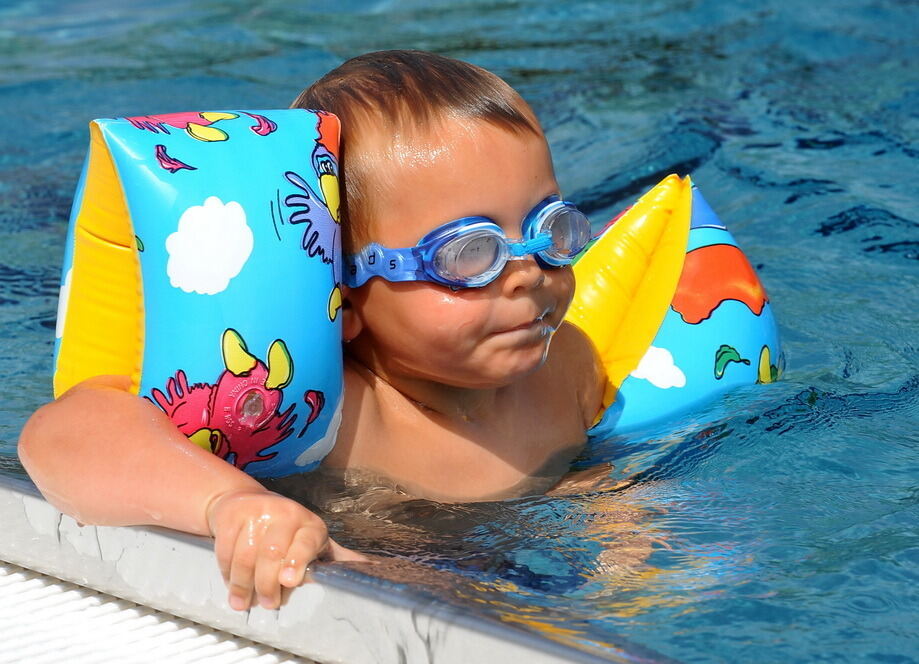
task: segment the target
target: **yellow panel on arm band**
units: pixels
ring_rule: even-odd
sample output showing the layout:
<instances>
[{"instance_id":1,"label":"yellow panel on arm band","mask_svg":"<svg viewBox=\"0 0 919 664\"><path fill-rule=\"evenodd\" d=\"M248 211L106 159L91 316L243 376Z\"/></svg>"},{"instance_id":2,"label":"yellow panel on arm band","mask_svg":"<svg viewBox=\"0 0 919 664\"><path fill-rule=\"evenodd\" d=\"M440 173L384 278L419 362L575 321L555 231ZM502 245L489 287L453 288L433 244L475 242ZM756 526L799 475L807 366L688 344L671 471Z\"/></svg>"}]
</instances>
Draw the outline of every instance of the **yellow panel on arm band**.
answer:
<instances>
[{"instance_id":1,"label":"yellow panel on arm band","mask_svg":"<svg viewBox=\"0 0 919 664\"><path fill-rule=\"evenodd\" d=\"M689 233L692 195L690 179L670 175L645 195L607 230L575 265L576 291L566 319L579 328L591 339L608 376L603 405L606 409L615 399L618 388L627 375L635 369L656 335L674 295L682 269Z\"/></svg>"},{"instance_id":2,"label":"yellow panel on arm band","mask_svg":"<svg viewBox=\"0 0 919 664\"><path fill-rule=\"evenodd\" d=\"M54 381L55 398L79 382L96 375L117 374L130 376L132 392L138 393L143 354L144 321L140 265L132 223L112 157L98 124L90 123L91 140L85 188L74 231L72 282L63 313L65 333L61 341Z\"/></svg>"}]
</instances>

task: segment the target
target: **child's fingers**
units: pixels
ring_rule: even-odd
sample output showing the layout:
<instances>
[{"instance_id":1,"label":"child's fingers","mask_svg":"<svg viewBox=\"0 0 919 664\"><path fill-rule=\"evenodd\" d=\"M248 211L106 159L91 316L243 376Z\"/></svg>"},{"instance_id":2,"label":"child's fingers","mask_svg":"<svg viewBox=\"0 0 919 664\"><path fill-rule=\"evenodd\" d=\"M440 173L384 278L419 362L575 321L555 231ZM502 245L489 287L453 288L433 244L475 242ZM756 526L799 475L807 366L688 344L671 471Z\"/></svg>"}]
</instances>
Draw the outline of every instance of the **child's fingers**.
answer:
<instances>
[{"instance_id":1,"label":"child's fingers","mask_svg":"<svg viewBox=\"0 0 919 664\"><path fill-rule=\"evenodd\" d=\"M244 610L250 607L254 586L254 576L258 551L256 545L258 538L254 531L255 525L250 523L249 527L241 528L235 543L228 577L229 603L234 610Z\"/></svg>"},{"instance_id":2,"label":"child's fingers","mask_svg":"<svg viewBox=\"0 0 919 664\"><path fill-rule=\"evenodd\" d=\"M360 553L344 547L340 545L331 538L328 538L328 547L322 556L323 560L338 561L367 562L371 562L367 557Z\"/></svg>"},{"instance_id":3,"label":"child's fingers","mask_svg":"<svg viewBox=\"0 0 919 664\"><path fill-rule=\"evenodd\" d=\"M307 567L311 562L317 559L331 541L323 524L321 527L301 527L296 532L291 543L278 579L284 587L294 587L303 582Z\"/></svg>"},{"instance_id":4,"label":"child's fingers","mask_svg":"<svg viewBox=\"0 0 919 664\"><path fill-rule=\"evenodd\" d=\"M263 536L258 548L258 555L254 572L254 584L259 603L263 608L272 609L277 608L280 604L280 587L279 582L280 570L290 546L291 538L290 529L274 527L268 529Z\"/></svg>"},{"instance_id":5,"label":"child's fingers","mask_svg":"<svg viewBox=\"0 0 919 664\"><path fill-rule=\"evenodd\" d=\"M255 593L261 606L275 609L280 605L282 587L294 587L302 583L309 563L318 558L329 560L367 561L362 555L345 548L330 540L326 526L322 519L293 501L274 494L254 492L239 492L223 497L207 508L208 527L215 536L215 552L221 572L228 588L230 606L237 610L249 609Z\"/></svg>"},{"instance_id":6,"label":"child's fingers","mask_svg":"<svg viewBox=\"0 0 919 664\"><path fill-rule=\"evenodd\" d=\"M235 550L239 536L239 526L225 531L219 531L215 538L215 553L220 571L225 583L229 584L231 567Z\"/></svg>"}]
</instances>

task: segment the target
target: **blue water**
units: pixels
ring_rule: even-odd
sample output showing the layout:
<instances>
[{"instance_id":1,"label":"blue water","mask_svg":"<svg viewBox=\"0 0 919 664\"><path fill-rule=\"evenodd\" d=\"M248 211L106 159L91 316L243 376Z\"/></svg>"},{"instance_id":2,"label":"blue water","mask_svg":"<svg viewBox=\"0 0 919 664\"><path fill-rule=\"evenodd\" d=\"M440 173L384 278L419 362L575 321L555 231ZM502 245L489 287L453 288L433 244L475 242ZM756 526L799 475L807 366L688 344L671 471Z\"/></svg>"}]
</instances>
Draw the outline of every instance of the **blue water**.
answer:
<instances>
[{"instance_id":1,"label":"blue water","mask_svg":"<svg viewBox=\"0 0 919 664\"><path fill-rule=\"evenodd\" d=\"M915 2L848 0L817 4L785 0L602 2L530 0L358 1L321 4L232 0L189 4L170 0L130 7L99 0L63 2L5 2L0 9L0 334L0 467L21 474L13 453L19 429L31 410L48 398L58 273L67 213L87 140L86 123L94 117L211 108L286 106L302 87L348 56L379 48L416 47L470 60L502 75L531 102L546 127L563 190L599 222L670 171L690 173L757 266L780 321L788 362L783 382L739 392L690 417L589 450L578 466L598 469L598 478L568 496L446 507L420 501L328 516L341 540L357 548L399 555L415 585L440 598L615 659L641 646L681 661L909 662L919 660L919 353L919 6ZM398 580L403 566L379 572ZM616 481L631 477L632 486L615 489Z\"/></svg>"}]
</instances>

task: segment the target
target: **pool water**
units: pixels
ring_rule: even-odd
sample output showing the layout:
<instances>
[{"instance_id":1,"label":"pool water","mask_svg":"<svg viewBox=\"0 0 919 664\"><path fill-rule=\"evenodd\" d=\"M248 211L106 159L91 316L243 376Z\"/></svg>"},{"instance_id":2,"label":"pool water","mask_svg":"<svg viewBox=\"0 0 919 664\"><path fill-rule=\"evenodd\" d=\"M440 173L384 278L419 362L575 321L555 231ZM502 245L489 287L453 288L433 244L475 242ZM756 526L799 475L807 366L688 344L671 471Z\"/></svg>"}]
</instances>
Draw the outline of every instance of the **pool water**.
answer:
<instances>
[{"instance_id":1,"label":"pool water","mask_svg":"<svg viewBox=\"0 0 919 664\"><path fill-rule=\"evenodd\" d=\"M690 173L759 270L780 322L788 365L782 382L742 390L682 419L593 447L576 464L593 474L568 495L450 507L417 501L340 511L345 499L326 507L339 540L362 550L395 555L405 564L380 571L399 582L405 575L437 597L618 660L642 649L687 662L756 661L912 662L919 658L919 264L919 4L899 1L681 0L590 2L577 0L345 1L334 13L314 3L230 0L190 3L169 0L132 6L102 1L6 1L0 8L0 98L5 119L0 131L0 472L22 474L14 455L18 432L29 413L48 398L57 289L65 225L92 118L207 108L284 108L301 88L346 57L381 48L423 48L472 61L502 75L531 102L546 127L563 191L600 223L669 172Z\"/></svg>"}]
</instances>

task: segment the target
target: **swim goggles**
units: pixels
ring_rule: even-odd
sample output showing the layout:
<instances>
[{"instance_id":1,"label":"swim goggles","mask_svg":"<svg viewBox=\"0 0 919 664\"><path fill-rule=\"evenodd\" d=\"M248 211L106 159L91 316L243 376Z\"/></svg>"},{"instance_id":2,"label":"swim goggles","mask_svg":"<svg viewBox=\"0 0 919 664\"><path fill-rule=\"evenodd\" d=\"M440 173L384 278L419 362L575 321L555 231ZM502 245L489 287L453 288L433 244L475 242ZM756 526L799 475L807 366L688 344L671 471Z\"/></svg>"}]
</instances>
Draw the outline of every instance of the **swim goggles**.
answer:
<instances>
[{"instance_id":1,"label":"swim goggles","mask_svg":"<svg viewBox=\"0 0 919 664\"><path fill-rule=\"evenodd\" d=\"M357 288L377 276L389 281L431 281L455 288L482 287L496 279L510 260L520 260L532 254L543 268L569 265L591 240L590 225L587 217L572 204L554 195L543 200L529 212L522 223L522 240L509 240L501 228L490 218L479 216L466 217L446 223L424 236L415 247L392 249L373 242L357 253L344 256L344 284Z\"/></svg>"}]
</instances>

